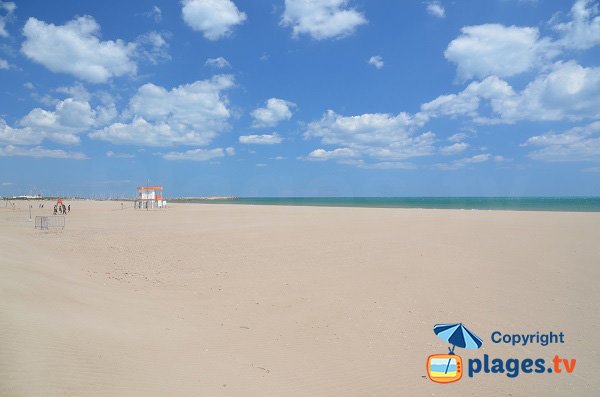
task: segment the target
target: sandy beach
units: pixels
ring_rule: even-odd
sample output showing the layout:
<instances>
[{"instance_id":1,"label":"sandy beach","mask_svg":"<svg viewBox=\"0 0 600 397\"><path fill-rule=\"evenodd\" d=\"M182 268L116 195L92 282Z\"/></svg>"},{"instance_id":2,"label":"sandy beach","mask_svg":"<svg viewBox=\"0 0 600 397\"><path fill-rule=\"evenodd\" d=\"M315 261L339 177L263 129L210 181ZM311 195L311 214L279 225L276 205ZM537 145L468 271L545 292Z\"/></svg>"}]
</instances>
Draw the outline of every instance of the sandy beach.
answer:
<instances>
[{"instance_id":1,"label":"sandy beach","mask_svg":"<svg viewBox=\"0 0 600 397\"><path fill-rule=\"evenodd\" d=\"M17 209L0 207L0 395L5 396L427 396L491 395L512 396L600 396L599 364L600 360L600 287L599 213L532 212L302 207L208 204L172 204L166 209L151 211L121 209L121 202L72 201L65 230L35 231L24 202L16 202ZM433 324L463 322L485 341L481 349L456 351L463 357L538 358L552 359L556 355L578 359L573 374L522 374L514 379L502 374L480 374L446 386L433 383L426 377L425 363L429 354L446 353L448 345L432 333ZM489 342L493 331L507 333L564 332L565 344L517 347ZM33 215L50 215L52 204L41 210L34 201Z\"/></svg>"}]
</instances>

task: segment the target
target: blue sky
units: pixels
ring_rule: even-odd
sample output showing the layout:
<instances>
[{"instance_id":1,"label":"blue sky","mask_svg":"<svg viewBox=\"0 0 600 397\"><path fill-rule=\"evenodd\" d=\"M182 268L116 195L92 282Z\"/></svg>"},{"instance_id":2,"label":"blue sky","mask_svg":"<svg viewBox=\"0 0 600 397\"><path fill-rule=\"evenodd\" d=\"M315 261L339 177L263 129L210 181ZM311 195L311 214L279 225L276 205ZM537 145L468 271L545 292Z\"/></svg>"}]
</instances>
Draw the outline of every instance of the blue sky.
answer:
<instances>
[{"instance_id":1,"label":"blue sky","mask_svg":"<svg viewBox=\"0 0 600 397\"><path fill-rule=\"evenodd\" d=\"M295 0L261 1L219 0L96 2L62 1L1 1L0 9L0 195L40 192L49 195L134 195L134 187L147 181L163 185L170 196L229 195L247 196L600 195L600 17L598 1L493 1Z\"/></svg>"}]
</instances>

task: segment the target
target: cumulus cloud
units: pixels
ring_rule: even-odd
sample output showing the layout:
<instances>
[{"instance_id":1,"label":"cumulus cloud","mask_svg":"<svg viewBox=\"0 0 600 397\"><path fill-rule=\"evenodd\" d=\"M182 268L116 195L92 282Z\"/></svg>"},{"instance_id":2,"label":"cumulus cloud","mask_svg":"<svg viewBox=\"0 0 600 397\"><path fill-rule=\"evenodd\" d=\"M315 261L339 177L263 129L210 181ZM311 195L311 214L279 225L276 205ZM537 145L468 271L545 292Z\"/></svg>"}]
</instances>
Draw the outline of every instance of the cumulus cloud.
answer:
<instances>
[{"instance_id":1,"label":"cumulus cloud","mask_svg":"<svg viewBox=\"0 0 600 397\"><path fill-rule=\"evenodd\" d=\"M229 68L231 67L230 63L223 57L219 57L215 58L208 58L205 63L205 66L213 67L218 69Z\"/></svg>"},{"instance_id":2,"label":"cumulus cloud","mask_svg":"<svg viewBox=\"0 0 600 397\"><path fill-rule=\"evenodd\" d=\"M440 18L444 18L445 16L445 9L442 4L438 1L430 1L426 3L426 9L429 14L435 17Z\"/></svg>"},{"instance_id":3,"label":"cumulus cloud","mask_svg":"<svg viewBox=\"0 0 600 397\"><path fill-rule=\"evenodd\" d=\"M76 144L80 142L80 134L87 131L96 124L101 107L93 109L87 101L69 98L55 101L54 110L47 110L39 108L35 108L17 122L18 127L10 127L4 120L0 118L0 143L19 145L39 144L45 139L64 144Z\"/></svg>"},{"instance_id":4,"label":"cumulus cloud","mask_svg":"<svg viewBox=\"0 0 600 397\"><path fill-rule=\"evenodd\" d=\"M228 120L231 116L227 99L222 92L234 86L234 80L232 76L226 75L218 75L208 80L204 80L182 85L169 90L163 87L148 83L140 87L137 92L131 99L127 109L122 116L131 121L115 123L89 134L91 138L109 141L115 144L135 144L145 146L195 145L208 145L217 134L229 128Z\"/></svg>"},{"instance_id":5,"label":"cumulus cloud","mask_svg":"<svg viewBox=\"0 0 600 397\"><path fill-rule=\"evenodd\" d=\"M540 75L520 92L498 97L491 101L493 111L498 114L503 121L512 122L519 120L561 120L565 119L576 120L587 118L598 118L600 114L600 67L583 67L574 62L559 62L553 65L549 71Z\"/></svg>"},{"instance_id":6,"label":"cumulus cloud","mask_svg":"<svg viewBox=\"0 0 600 397\"><path fill-rule=\"evenodd\" d=\"M171 60L171 56L168 52L169 45L164 35L158 32L149 32L138 37L135 42L135 53L137 58L146 60L153 64L158 64L158 63Z\"/></svg>"},{"instance_id":7,"label":"cumulus cloud","mask_svg":"<svg viewBox=\"0 0 600 397\"><path fill-rule=\"evenodd\" d=\"M16 156L23 157L46 158L68 159L81 160L87 159L84 153L66 151L59 149L47 149L39 146L35 147L21 147L10 145L4 147L0 147L0 157Z\"/></svg>"},{"instance_id":8,"label":"cumulus cloud","mask_svg":"<svg viewBox=\"0 0 600 397\"><path fill-rule=\"evenodd\" d=\"M307 159L312 160L324 160L346 158L353 157L357 157L358 153L354 150L350 148L338 148L333 150L317 149L309 153Z\"/></svg>"},{"instance_id":9,"label":"cumulus cloud","mask_svg":"<svg viewBox=\"0 0 600 397\"><path fill-rule=\"evenodd\" d=\"M16 4L13 2L6 2L0 0L0 37L8 37L9 35L6 29L6 24L12 17L16 8Z\"/></svg>"},{"instance_id":10,"label":"cumulus cloud","mask_svg":"<svg viewBox=\"0 0 600 397\"><path fill-rule=\"evenodd\" d=\"M529 27L506 26L499 24L487 24L463 27L460 36L450 42L444 54L447 59L457 65L457 77L462 81L494 75L500 77L510 77L540 67L544 67L551 61L566 50L584 50L600 44L600 23L599 8L596 2L588 0L578 0L573 6L569 14L570 20L563 22L550 21L551 26L560 36L556 38L541 37L537 28Z\"/></svg>"},{"instance_id":11,"label":"cumulus cloud","mask_svg":"<svg viewBox=\"0 0 600 397\"><path fill-rule=\"evenodd\" d=\"M556 31L562 34L562 37L558 40L558 44L566 48L582 50L587 49L600 44L600 23L599 8L596 2L588 0L578 0L573 6L570 13L571 20L563 23L556 23L553 27Z\"/></svg>"},{"instance_id":12,"label":"cumulus cloud","mask_svg":"<svg viewBox=\"0 0 600 397\"><path fill-rule=\"evenodd\" d=\"M349 0L285 0L285 9L281 21L281 25L292 27L293 37L298 37L303 34L307 34L314 39L319 40L335 38L342 38L353 34L356 28L361 25L367 23L367 21L363 14L348 6Z\"/></svg>"},{"instance_id":13,"label":"cumulus cloud","mask_svg":"<svg viewBox=\"0 0 600 397\"><path fill-rule=\"evenodd\" d=\"M449 141L454 142L461 142L465 140L468 136L468 134L461 132L462 133L458 133L451 135L448 139Z\"/></svg>"},{"instance_id":14,"label":"cumulus cloud","mask_svg":"<svg viewBox=\"0 0 600 397\"><path fill-rule=\"evenodd\" d=\"M556 55L555 51L550 51L551 47L549 40L540 38L538 29L530 27L505 26L498 24L483 24L485 25L469 26L463 27L459 37L451 41L444 53L446 59L457 64L457 73L460 80L467 80L475 78L484 78L491 75L502 77L509 77L527 71L540 64L542 60Z\"/></svg>"},{"instance_id":15,"label":"cumulus cloud","mask_svg":"<svg viewBox=\"0 0 600 397\"><path fill-rule=\"evenodd\" d=\"M112 151L107 151L106 153L106 157L111 158L115 158L130 159L135 158L135 155L134 154L126 153L116 153Z\"/></svg>"},{"instance_id":16,"label":"cumulus cloud","mask_svg":"<svg viewBox=\"0 0 600 397\"><path fill-rule=\"evenodd\" d=\"M515 94L512 88L509 84L495 76L491 76L480 82L472 82L461 92L457 94L442 95L429 102L421 105L421 113L428 118L446 116L454 117L464 115L468 115L476 118L481 99L495 100L499 98L503 98Z\"/></svg>"},{"instance_id":17,"label":"cumulus cloud","mask_svg":"<svg viewBox=\"0 0 600 397\"><path fill-rule=\"evenodd\" d=\"M114 76L135 75L137 71L137 66L133 59L136 49L136 45L132 43L126 43L121 40L100 41L100 27L92 16L81 16L63 25L48 24L30 16L22 30L25 37L21 50L29 59L42 65L54 72L67 73L81 79L94 83L105 83Z\"/></svg>"},{"instance_id":18,"label":"cumulus cloud","mask_svg":"<svg viewBox=\"0 0 600 397\"><path fill-rule=\"evenodd\" d=\"M243 23L247 18L245 13L238 10L235 4L230 0L183 0L182 15L186 24L196 31L202 32L204 37L209 40L217 40L231 35L232 31L235 26Z\"/></svg>"},{"instance_id":19,"label":"cumulus cloud","mask_svg":"<svg viewBox=\"0 0 600 397\"><path fill-rule=\"evenodd\" d=\"M71 86L62 86L53 90L58 93L67 94L71 98L75 100L85 102L89 102L92 96L86 88L80 83L77 83ZM30 82L27 88L32 89L36 89Z\"/></svg>"},{"instance_id":20,"label":"cumulus cloud","mask_svg":"<svg viewBox=\"0 0 600 397\"><path fill-rule=\"evenodd\" d=\"M276 133L271 134L255 135L243 135L239 137L239 142L243 144L264 144L268 145L281 143L284 140Z\"/></svg>"},{"instance_id":21,"label":"cumulus cloud","mask_svg":"<svg viewBox=\"0 0 600 397\"><path fill-rule=\"evenodd\" d=\"M228 148L225 149L221 148L216 148L212 149L196 149L180 152L170 152L163 155L162 157L167 160L176 160L199 161L205 161L223 157L227 154L228 155L232 155L234 152Z\"/></svg>"},{"instance_id":22,"label":"cumulus cloud","mask_svg":"<svg viewBox=\"0 0 600 397\"><path fill-rule=\"evenodd\" d=\"M474 164L486 162L493 159L492 155L488 153L482 153L484 154L473 155L475 156L460 159L449 163L440 163L433 165L437 168L443 170L455 170L463 168L469 165ZM497 158L500 159L501 157Z\"/></svg>"},{"instance_id":23,"label":"cumulus cloud","mask_svg":"<svg viewBox=\"0 0 600 397\"><path fill-rule=\"evenodd\" d=\"M574 61L555 63L531 82L520 92L516 91L505 81L495 76L491 76L480 82L470 83L464 90L457 94L443 95L421 106L421 113L428 117L449 117L468 116L480 123L513 123L520 120L542 121L573 120L600 117L600 67L583 67ZM490 112L487 116L481 114L482 102L490 105Z\"/></svg>"},{"instance_id":24,"label":"cumulus cloud","mask_svg":"<svg viewBox=\"0 0 600 397\"><path fill-rule=\"evenodd\" d=\"M159 23L162 21L162 11L159 7L155 5L148 11L142 14L144 15L144 16L154 20L154 22Z\"/></svg>"},{"instance_id":25,"label":"cumulus cloud","mask_svg":"<svg viewBox=\"0 0 600 397\"><path fill-rule=\"evenodd\" d=\"M534 160L541 160L551 162L580 161L600 161L600 120L584 126L575 127L561 133L549 132L545 134L530 137L523 146L537 148L527 155Z\"/></svg>"},{"instance_id":26,"label":"cumulus cloud","mask_svg":"<svg viewBox=\"0 0 600 397\"><path fill-rule=\"evenodd\" d=\"M8 125L4 119L0 118L0 143L6 144L17 145L37 144L41 142L44 137L44 133L40 131L33 131L28 128L14 128Z\"/></svg>"},{"instance_id":27,"label":"cumulus cloud","mask_svg":"<svg viewBox=\"0 0 600 397\"><path fill-rule=\"evenodd\" d=\"M341 116L330 110L325 113L321 119L310 123L304 133L305 138L319 138L322 144L326 145L337 146L341 151L319 149L308 156L312 158L316 156L323 159L336 158L335 154L351 154L369 157L381 161L400 160L434 154L435 133L427 132L420 134L414 134L415 129L422 126L426 120L419 115L413 117L405 113L401 113L395 116L388 114L364 114L356 116Z\"/></svg>"},{"instance_id":28,"label":"cumulus cloud","mask_svg":"<svg viewBox=\"0 0 600 397\"><path fill-rule=\"evenodd\" d=\"M265 107L255 109L250 113L254 120L253 119L252 127L257 128L272 127L285 120L289 120L292 116L292 110L296 105L292 102L276 98L271 98L266 101Z\"/></svg>"},{"instance_id":29,"label":"cumulus cloud","mask_svg":"<svg viewBox=\"0 0 600 397\"><path fill-rule=\"evenodd\" d=\"M391 161L375 162L367 162L362 159L340 159L338 163L346 165L357 166L355 167L363 169L388 170L395 170L402 169L407 170L417 168L414 164L406 162Z\"/></svg>"},{"instance_id":30,"label":"cumulus cloud","mask_svg":"<svg viewBox=\"0 0 600 397\"><path fill-rule=\"evenodd\" d=\"M468 148L470 146L466 143L462 142L459 142L440 148L439 151L442 155L455 155L462 152Z\"/></svg>"},{"instance_id":31,"label":"cumulus cloud","mask_svg":"<svg viewBox=\"0 0 600 397\"><path fill-rule=\"evenodd\" d=\"M0 69L9 69L10 66L8 62L4 59L0 58Z\"/></svg>"},{"instance_id":32,"label":"cumulus cloud","mask_svg":"<svg viewBox=\"0 0 600 397\"><path fill-rule=\"evenodd\" d=\"M62 144L75 144L80 142L79 134L87 130L95 124L95 113L88 102L82 101L78 101L72 98L68 98L63 101L59 101L56 105L54 111L50 111L39 108L35 108L19 121L20 125L33 132L37 132L41 134L46 138Z\"/></svg>"},{"instance_id":33,"label":"cumulus cloud","mask_svg":"<svg viewBox=\"0 0 600 397\"><path fill-rule=\"evenodd\" d=\"M369 59L368 63L372 65L376 68L378 69L382 69L384 66L384 62L382 57L377 55L378 56L373 56Z\"/></svg>"}]
</instances>

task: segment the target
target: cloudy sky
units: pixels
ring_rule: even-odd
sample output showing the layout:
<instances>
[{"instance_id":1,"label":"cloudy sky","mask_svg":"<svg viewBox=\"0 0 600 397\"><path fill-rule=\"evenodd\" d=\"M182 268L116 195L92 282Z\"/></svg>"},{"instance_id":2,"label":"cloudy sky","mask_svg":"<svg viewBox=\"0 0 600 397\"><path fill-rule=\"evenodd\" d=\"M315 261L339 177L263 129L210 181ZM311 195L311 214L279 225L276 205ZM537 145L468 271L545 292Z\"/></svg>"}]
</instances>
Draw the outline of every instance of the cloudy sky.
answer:
<instances>
[{"instance_id":1,"label":"cloudy sky","mask_svg":"<svg viewBox=\"0 0 600 397\"><path fill-rule=\"evenodd\" d=\"M133 195L135 185L147 182L164 185L168 195L311 196L520 195L600 195L600 8L597 0L557 1L494 0L486 1L300 0L247 1L243 0L125 1L0 1L0 195L36 192L65 195Z\"/></svg>"}]
</instances>

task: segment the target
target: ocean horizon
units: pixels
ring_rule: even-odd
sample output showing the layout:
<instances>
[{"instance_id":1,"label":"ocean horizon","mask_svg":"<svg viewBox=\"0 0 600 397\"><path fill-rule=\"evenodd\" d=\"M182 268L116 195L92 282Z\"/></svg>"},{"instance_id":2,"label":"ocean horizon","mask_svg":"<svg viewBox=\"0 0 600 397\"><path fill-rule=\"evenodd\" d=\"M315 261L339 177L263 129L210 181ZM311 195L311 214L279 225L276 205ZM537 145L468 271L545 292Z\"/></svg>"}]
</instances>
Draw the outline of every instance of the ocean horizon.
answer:
<instances>
[{"instance_id":1,"label":"ocean horizon","mask_svg":"<svg viewBox=\"0 0 600 397\"><path fill-rule=\"evenodd\" d=\"M543 211L590 212L600 212L600 197L239 197L224 199L177 199L172 201L187 203L246 205L316 206L333 207L395 208L485 210Z\"/></svg>"}]
</instances>

